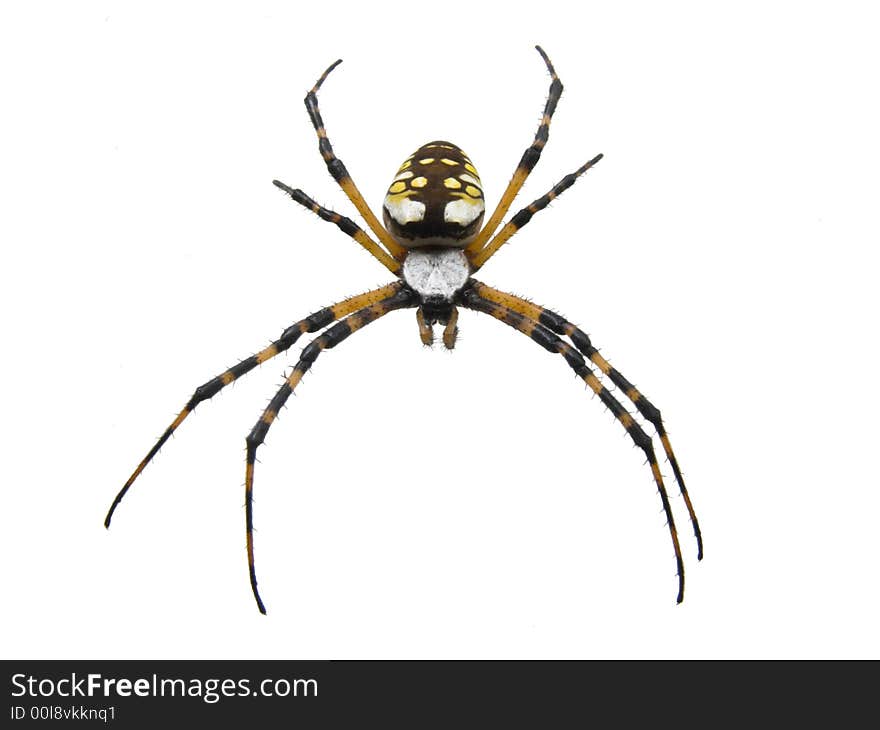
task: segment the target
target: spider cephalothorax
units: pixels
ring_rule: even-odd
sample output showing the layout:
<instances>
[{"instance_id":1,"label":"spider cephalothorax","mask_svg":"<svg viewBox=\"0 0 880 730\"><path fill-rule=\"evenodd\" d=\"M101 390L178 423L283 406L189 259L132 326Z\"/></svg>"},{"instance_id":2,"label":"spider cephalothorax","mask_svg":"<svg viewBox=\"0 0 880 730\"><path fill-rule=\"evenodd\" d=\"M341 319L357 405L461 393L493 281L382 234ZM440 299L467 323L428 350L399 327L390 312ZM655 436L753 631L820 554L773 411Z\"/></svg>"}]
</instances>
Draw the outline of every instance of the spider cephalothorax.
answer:
<instances>
[{"instance_id":1,"label":"spider cephalothorax","mask_svg":"<svg viewBox=\"0 0 880 730\"><path fill-rule=\"evenodd\" d=\"M405 160L389 187L383 205L384 228L370 209L341 160L335 155L319 111L317 93L329 73L341 62L331 65L305 97L305 103L319 140L319 148L329 171L366 222L378 242L352 220L323 207L301 191L274 180L291 198L352 237L396 277L395 282L324 308L288 327L276 341L200 386L116 495L104 522L108 528L115 510L137 477L184 420L200 404L260 364L288 350L303 334L324 331L302 350L299 359L246 438L245 498L247 554L251 587L260 612L266 612L257 587L253 540L253 490L256 455L277 415L319 355L377 319L397 309L415 308L422 343L433 344L433 324L444 325L442 341L449 350L455 346L459 307L485 313L531 338L546 350L560 356L614 416L645 455L666 516L678 570L678 603L684 599L684 567L673 514L654 448L654 440L621 400L629 400L643 421L652 426L670 464L686 506L697 543L698 558L702 559L702 539L700 529L659 410L598 352L585 332L559 315L518 296L493 289L472 276L519 230L603 157L596 156L565 177L548 192L516 213L499 229L500 224L537 161L549 137L550 123L563 87L543 49L538 48L552 79L544 112L533 142L524 153L488 222L481 228L485 207L480 179L470 159L455 145L440 140L426 144Z\"/></svg>"}]
</instances>

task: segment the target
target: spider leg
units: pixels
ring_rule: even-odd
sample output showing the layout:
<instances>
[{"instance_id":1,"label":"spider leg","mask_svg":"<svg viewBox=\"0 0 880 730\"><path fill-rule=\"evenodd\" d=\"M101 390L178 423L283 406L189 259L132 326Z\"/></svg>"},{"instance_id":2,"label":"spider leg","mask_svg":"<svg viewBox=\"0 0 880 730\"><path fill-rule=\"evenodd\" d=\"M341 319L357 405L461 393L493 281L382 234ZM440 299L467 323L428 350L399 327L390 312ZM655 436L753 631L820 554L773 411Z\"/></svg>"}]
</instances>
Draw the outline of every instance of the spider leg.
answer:
<instances>
[{"instance_id":1,"label":"spider leg","mask_svg":"<svg viewBox=\"0 0 880 730\"><path fill-rule=\"evenodd\" d=\"M600 154L590 160L573 173L565 176L547 193L516 213L504 227L480 250L471 256L470 260L474 271L479 270L515 233L521 229L530 221L534 214L547 207L549 203L574 184L579 177L602 159L604 155Z\"/></svg>"},{"instance_id":2,"label":"spider leg","mask_svg":"<svg viewBox=\"0 0 880 730\"><path fill-rule=\"evenodd\" d=\"M319 140L319 150L326 163L328 170L367 223L369 227L394 258L402 261L407 251L394 241L372 211L350 176L344 164L335 154L327 134L319 109L317 93L330 72L343 61L339 59L328 67L305 97L304 102Z\"/></svg>"},{"instance_id":3,"label":"spider leg","mask_svg":"<svg viewBox=\"0 0 880 730\"><path fill-rule=\"evenodd\" d=\"M253 531L253 498L254 466L258 448L264 441L270 427L293 391L322 351L333 348L353 333L394 310L415 306L417 299L413 291L401 282L393 294L360 309L332 326L303 349L299 360L285 382L270 402L246 439L246 464L245 491L247 555L251 587L260 612L265 615L266 611L258 590L254 562Z\"/></svg>"},{"instance_id":4,"label":"spider leg","mask_svg":"<svg viewBox=\"0 0 880 730\"><path fill-rule=\"evenodd\" d=\"M684 595L684 567L672 510L650 437L632 417L616 398L605 388L587 364L579 351L561 339L542 324L504 304L492 301L480 295L478 285L465 288L459 295L464 307L488 314L526 335L550 352L562 355L568 364L588 385L626 430L633 441L645 454L661 499L674 549L678 578L677 603L682 603Z\"/></svg>"},{"instance_id":5,"label":"spider leg","mask_svg":"<svg viewBox=\"0 0 880 730\"><path fill-rule=\"evenodd\" d=\"M287 350L305 333L319 331L333 322L367 306L374 304L398 293L405 285L401 282L396 282L375 290L346 299L338 303L320 310L288 327L279 338L258 353L247 358L197 388L188 402L139 464L113 500L105 519L104 526L109 528L115 510L139 475L190 413L203 401L211 398L225 387L253 369L258 365Z\"/></svg>"},{"instance_id":6,"label":"spider leg","mask_svg":"<svg viewBox=\"0 0 880 730\"><path fill-rule=\"evenodd\" d=\"M549 58L540 46L535 47L543 59L552 78L548 96L540 123L533 142L525 151L494 212L484 227L466 249L467 256L472 256L480 250L493 234L512 204L516 196L539 159L542 151L548 140L551 120L563 90L563 86Z\"/></svg>"},{"instance_id":7,"label":"spider leg","mask_svg":"<svg viewBox=\"0 0 880 730\"><path fill-rule=\"evenodd\" d=\"M509 308L533 321L538 322L554 332L569 337L576 348L585 356L624 393L646 420L650 422L655 428L673 471L688 512L697 544L699 561L703 559L703 544L699 523L659 410L616 369L603 357L593 345L588 335L558 314L514 295L496 290L480 282L475 281L474 288L478 296Z\"/></svg>"},{"instance_id":8,"label":"spider leg","mask_svg":"<svg viewBox=\"0 0 880 730\"><path fill-rule=\"evenodd\" d=\"M320 205L299 189L294 189L277 180L273 180L274 185L285 192L296 202L315 213L324 220L334 223L345 233L355 240L371 254L390 271L396 275L400 275L401 263L392 257L374 241L370 237L367 233L350 219Z\"/></svg>"}]
</instances>

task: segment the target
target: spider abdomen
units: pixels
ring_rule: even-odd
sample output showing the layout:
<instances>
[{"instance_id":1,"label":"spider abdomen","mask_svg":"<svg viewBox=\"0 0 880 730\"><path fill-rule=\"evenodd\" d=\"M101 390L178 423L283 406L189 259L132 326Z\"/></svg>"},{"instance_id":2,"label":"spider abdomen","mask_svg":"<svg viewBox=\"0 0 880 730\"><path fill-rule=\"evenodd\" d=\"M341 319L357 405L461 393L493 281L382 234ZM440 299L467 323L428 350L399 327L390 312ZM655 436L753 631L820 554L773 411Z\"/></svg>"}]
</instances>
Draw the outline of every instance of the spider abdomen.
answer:
<instances>
[{"instance_id":1,"label":"spider abdomen","mask_svg":"<svg viewBox=\"0 0 880 730\"><path fill-rule=\"evenodd\" d=\"M437 246L462 248L468 245L479 231L485 208L481 183L477 171L465 153L454 144L443 141L433 141L424 145L403 162L388 190L383 205L384 222L389 232L398 243L406 248Z\"/></svg>"}]
</instances>

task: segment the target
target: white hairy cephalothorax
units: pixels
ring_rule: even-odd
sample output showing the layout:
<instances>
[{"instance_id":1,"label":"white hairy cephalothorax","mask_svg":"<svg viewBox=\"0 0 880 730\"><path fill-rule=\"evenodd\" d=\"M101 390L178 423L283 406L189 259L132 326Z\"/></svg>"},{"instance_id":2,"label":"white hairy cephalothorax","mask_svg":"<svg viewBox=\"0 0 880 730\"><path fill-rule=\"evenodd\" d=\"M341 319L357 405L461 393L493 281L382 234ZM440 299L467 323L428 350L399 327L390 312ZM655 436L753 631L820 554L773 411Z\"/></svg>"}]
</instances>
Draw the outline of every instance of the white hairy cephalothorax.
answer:
<instances>
[{"instance_id":1,"label":"white hairy cephalothorax","mask_svg":"<svg viewBox=\"0 0 880 730\"><path fill-rule=\"evenodd\" d=\"M414 249L409 251L403 265L404 280L425 299L451 301L454 294L462 288L470 275L470 267L466 256L460 248L441 248L432 250Z\"/></svg>"}]
</instances>

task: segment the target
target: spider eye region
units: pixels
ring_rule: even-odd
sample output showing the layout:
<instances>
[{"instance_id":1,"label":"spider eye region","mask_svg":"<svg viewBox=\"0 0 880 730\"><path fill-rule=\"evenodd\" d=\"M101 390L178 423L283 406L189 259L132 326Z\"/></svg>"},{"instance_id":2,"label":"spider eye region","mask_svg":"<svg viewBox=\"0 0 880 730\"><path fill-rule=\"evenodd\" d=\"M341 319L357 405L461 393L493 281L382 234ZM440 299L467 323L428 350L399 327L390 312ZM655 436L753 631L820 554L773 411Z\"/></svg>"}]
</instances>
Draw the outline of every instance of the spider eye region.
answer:
<instances>
[{"instance_id":1,"label":"spider eye region","mask_svg":"<svg viewBox=\"0 0 880 730\"><path fill-rule=\"evenodd\" d=\"M479 176L468 156L456 145L442 140L426 143L403 162L388 189L383 205L383 216L386 228L397 243L406 248L416 248L426 246L441 246L463 248L471 242L480 229L485 209L483 193Z\"/></svg>"}]
</instances>

